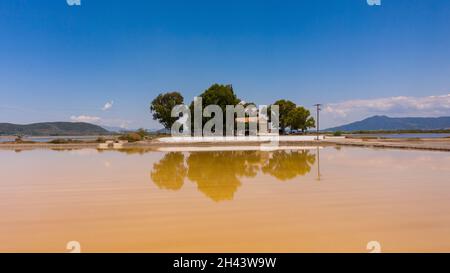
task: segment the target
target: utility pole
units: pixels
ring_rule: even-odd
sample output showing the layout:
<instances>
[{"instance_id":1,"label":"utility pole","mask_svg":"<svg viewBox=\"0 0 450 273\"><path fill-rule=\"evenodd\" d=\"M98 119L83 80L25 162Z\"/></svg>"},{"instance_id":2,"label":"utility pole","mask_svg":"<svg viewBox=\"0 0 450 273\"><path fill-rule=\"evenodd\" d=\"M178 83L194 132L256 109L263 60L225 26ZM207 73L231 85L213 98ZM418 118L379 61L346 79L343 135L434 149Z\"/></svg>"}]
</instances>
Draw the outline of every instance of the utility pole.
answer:
<instances>
[{"instance_id":1,"label":"utility pole","mask_svg":"<svg viewBox=\"0 0 450 273\"><path fill-rule=\"evenodd\" d=\"M315 104L314 106L316 107L317 111L317 127L316 125L317 131L317 140L319 140L319 113L321 109L320 106L321 108L322 104Z\"/></svg>"}]
</instances>

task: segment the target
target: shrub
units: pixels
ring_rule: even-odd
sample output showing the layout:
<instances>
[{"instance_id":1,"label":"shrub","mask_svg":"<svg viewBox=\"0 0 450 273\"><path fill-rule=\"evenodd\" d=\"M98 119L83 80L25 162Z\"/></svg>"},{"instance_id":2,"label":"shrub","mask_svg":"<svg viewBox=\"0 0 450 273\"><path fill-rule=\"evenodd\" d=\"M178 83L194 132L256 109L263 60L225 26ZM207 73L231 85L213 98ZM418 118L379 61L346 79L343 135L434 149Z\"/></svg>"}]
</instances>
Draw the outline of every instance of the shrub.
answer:
<instances>
[{"instance_id":1,"label":"shrub","mask_svg":"<svg viewBox=\"0 0 450 273\"><path fill-rule=\"evenodd\" d=\"M142 139L144 139L148 133L147 130L146 130L142 128L141 128L137 130L136 133L141 136Z\"/></svg>"},{"instance_id":2,"label":"shrub","mask_svg":"<svg viewBox=\"0 0 450 273\"><path fill-rule=\"evenodd\" d=\"M103 137L98 137L96 140L97 143L103 143L107 140Z\"/></svg>"},{"instance_id":3,"label":"shrub","mask_svg":"<svg viewBox=\"0 0 450 273\"><path fill-rule=\"evenodd\" d=\"M342 132L341 131L337 131L333 133L333 136L342 136Z\"/></svg>"},{"instance_id":4,"label":"shrub","mask_svg":"<svg viewBox=\"0 0 450 273\"><path fill-rule=\"evenodd\" d=\"M123 135L118 138L121 140L125 140L129 142L133 142L140 141L142 140L142 136L136 133L129 133L124 135Z\"/></svg>"},{"instance_id":5,"label":"shrub","mask_svg":"<svg viewBox=\"0 0 450 273\"><path fill-rule=\"evenodd\" d=\"M55 144L70 144L83 143L83 141L79 140L67 139L57 138L59 139L54 139L48 142L48 143Z\"/></svg>"},{"instance_id":6,"label":"shrub","mask_svg":"<svg viewBox=\"0 0 450 273\"><path fill-rule=\"evenodd\" d=\"M49 143L54 144L65 144L70 142L69 140L65 139L54 139L50 141L49 142Z\"/></svg>"}]
</instances>

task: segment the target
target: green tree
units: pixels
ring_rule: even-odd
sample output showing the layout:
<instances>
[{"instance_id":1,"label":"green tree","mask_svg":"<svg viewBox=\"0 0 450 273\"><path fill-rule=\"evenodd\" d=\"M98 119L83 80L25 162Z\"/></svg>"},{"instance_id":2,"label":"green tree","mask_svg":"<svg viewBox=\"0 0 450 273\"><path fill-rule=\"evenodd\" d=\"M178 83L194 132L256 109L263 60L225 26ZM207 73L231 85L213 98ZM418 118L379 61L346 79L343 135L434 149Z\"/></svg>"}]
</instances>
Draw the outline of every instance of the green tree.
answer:
<instances>
[{"instance_id":1,"label":"green tree","mask_svg":"<svg viewBox=\"0 0 450 273\"><path fill-rule=\"evenodd\" d=\"M203 107L210 105L216 105L220 106L223 111L225 111L227 105L237 105L241 101L235 94L232 85L226 85L214 84L203 92L199 97L202 97L202 101Z\"/></svg>"},{"instance_id":2,"label":"green tree","mask_svg":"<svg viewBox=\"0 0 450 273\"><path fill-rule=\"evenodd\" d=\"M301 130L304 132L309 128L311 128L315 127L315 122L314 118L310 116L310 111L306 109L303 107L297 107L293 109L288 113L285 121L287 126L288 126L292 129Z\"/></svg>"},{"instance_id":3,"label":"green tree","mask_svg":"<svg viewBox=\"0 0 450 273\"><path fill-rule=\"evenodd\" d=\"M315 119L313 117L309 117L306 122L306 123L305 127L302 128L302 132L304 132L310 128L314 128L316 127L315 123Z\"/></svg>"},{"instance_id":4,"label":"green tree","mask_svg":"<svg viewBox=\"0 0 450 273\"><path fill-rule=\"evenodd\" d=\"M280 100L278 100L274 103L272 104L280 106L279 107L279 127L282 133L284 133L285 128L289 125L287 125L287 120L289 112L296 108L296 104L291 101L282 99Z\"/></svg>"},{"instance_id":5,"label":"green tree","mask_svg":"<svg viewBox=\"0 0 450 273\"><path fill-rule=\"evenodd\" d=\"M171 112L173 108L177 105L183 104L184 99L182 95L178 92L170 92L168 93L160 94L152 101L150 106L150 110L153 114L153 119L159 121L166 129L170 130L172 125L179 117L171 117Z\"/></svg>"},{"instance_id":6,"label":"green tree","mask_svg":"<svg viewBox=\"0 0 450 273\"><path fill-rule=\"evenodd\" d=\"M231 105L235 106L241 101L234 92L232 85L224 85L215 83L198 96L202 98L202 109L209 105L218 105L222 109L223 115L223 121L224 127L226 122L225 115L227 105ZM192 122L194 122L194 102L192 102L190 106L191 115L192 119ZM203 125L211 118L203 117L202 120Z\"/></svg>"}]
</instances>

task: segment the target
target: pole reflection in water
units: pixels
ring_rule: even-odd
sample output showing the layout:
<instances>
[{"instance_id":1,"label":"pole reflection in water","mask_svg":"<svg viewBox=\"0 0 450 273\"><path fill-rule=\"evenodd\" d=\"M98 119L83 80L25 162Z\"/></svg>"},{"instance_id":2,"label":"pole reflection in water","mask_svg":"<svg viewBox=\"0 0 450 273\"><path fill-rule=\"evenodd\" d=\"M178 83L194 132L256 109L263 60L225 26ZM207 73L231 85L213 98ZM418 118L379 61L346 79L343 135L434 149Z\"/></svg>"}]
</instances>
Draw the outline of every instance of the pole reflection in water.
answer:
<instances>
[{"instance_id":1,"label":"pole reflection in water","mask_svg":"<svg viewBox=\"0 0 450 273\"><path fill-rule=\"evenodd\" d=\"M318 147L316 148L317 160L317 180L319 181L321 180L320 165L320 147Z\"/></svg>"}]
</instances>

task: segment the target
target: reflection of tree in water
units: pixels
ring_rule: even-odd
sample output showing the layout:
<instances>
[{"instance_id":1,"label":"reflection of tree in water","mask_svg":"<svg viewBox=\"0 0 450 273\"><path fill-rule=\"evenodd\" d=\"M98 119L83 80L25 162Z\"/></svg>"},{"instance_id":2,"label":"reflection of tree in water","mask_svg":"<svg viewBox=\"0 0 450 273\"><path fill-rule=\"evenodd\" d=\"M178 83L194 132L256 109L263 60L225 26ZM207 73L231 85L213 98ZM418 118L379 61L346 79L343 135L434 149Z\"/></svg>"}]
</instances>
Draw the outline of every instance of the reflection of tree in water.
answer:
<instances>
[{"instance_id":1,"label":"reflection of tree in water","mask_svg":"<svg viewBox=\"0 0 450 273\"><path fill-rule=\"evenodd\" d=\"M151 173L151 177L154 183L161 189L178 190L183 186L184 180L186 176L187 170L184 164L184 155L179 152L172 152L165 154L163 159L153 165L153 169Z\"/></svg>"},{"instance_id":2,"label":"reflection of tree in water","mask_svg":"<svg viewBox=\"0 0 450 273\"><path fill-rule=\"evenodd\" d=\"M302 151L275 151L272 155L270 159L263 165L262 169L263 173L266 173L271 175L282 181L292 179L299 175L303 176L311 171L311 167L315 162L316 158L316 154L310 154L309 151L304 150Z\"/></svg>"},{"instance_id":3,"label":"reflection of tree in water","mask_svg":"<svg viewBox=\"0 0 450 273\"><path fill-rule=\"evenodd\" d=\"M246 177L255 177L259 169L258 163L260 159L259 154L253 151L235 151L231 152L198 152L192 153L187 160L188 170L188 178L192 181L197 184L198 189L206 195L215 201L232 200L235 192L241 183L239 178Z\"/></svg>"},{"instance_id":4,"label":"reflection of tree in water","mask_svg":"<svg viewBox=\"0 0 450 273\"><path fill-rule=\"evenodd\" d=\"M186 161L187 168L184 162L184 154L177 152L168 153L159 162L154 164L151 174L151 178L158 187L164 189L177 190L181 188L184 182L185 177L197 184L197 189L213 200L217 201L232 200L235 193L241 184L241 178L248 177L254 177L261 171L274 177L280 180L289 180L301 175L306 175L311 169L316 160L316 155L308 153L310 151L278 151L270 153L255 151L225 151L221 152L191 152Z\"/></svg>"}]
</instances>

